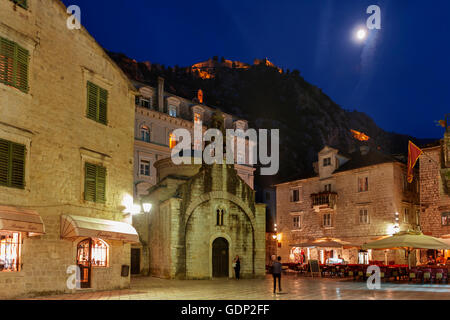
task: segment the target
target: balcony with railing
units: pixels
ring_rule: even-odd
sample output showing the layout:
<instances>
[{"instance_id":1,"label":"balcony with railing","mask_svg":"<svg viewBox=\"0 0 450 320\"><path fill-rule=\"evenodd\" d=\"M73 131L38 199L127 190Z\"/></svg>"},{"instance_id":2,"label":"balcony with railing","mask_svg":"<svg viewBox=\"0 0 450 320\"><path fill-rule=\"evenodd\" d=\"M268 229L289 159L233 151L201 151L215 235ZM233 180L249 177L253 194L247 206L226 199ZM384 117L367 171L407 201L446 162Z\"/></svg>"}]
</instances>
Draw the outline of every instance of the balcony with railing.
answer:
<instances>
[{"instance_id":1,"label":"balcony with railing","mask_svg":"<svg viewBox=\"0 0 450 320\"><path fill-rule=\"evenodd\" d=\"M336 192L326 191L327 192L322 192L311 194L312 204L312 206L316 212L318 212L322 210L331 209L335 210L336 208L337 199L338 195Z\"/></svg>"}]
</instances>

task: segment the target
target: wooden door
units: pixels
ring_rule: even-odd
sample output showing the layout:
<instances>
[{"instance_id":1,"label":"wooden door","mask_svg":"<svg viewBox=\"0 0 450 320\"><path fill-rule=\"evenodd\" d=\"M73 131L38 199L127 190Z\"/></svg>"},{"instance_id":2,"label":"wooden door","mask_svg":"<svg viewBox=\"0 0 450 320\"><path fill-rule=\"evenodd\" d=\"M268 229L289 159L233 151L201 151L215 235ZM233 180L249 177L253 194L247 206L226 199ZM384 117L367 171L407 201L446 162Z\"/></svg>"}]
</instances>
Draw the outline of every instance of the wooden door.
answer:
<instances>
[{"instance_id":1,"label":"wooden door","mask_svg":"<svg viewBox=\"0 0 450 320\"><path fill-rule=\"evenodd\" d=\"M140 274L140 252L141 252L140 248L131 248L131 274Z\"/></svg>"},{"instance_id":2,"label":"wooden door","mask_svg":"<svg viewBox=\"0 0 450 320\"><path fill-rule=\"evenodd\" d=\"M214 240L212 247L212 257L213 277L229 277L229 252L228 241L223 238L218 238Z\"/></svg>"},{"instance_id":3,"label":"wooden door","mask_svg":"<svg viewBox=\"0 0 450 320\"><path fill-rule=\"evenodd\" d=\"M80 280L79 278L81 288L90 288L91 284L91 239L87 239L80 242L77 247L77 264L80 269Z\"/></svg>"}]
</instances>

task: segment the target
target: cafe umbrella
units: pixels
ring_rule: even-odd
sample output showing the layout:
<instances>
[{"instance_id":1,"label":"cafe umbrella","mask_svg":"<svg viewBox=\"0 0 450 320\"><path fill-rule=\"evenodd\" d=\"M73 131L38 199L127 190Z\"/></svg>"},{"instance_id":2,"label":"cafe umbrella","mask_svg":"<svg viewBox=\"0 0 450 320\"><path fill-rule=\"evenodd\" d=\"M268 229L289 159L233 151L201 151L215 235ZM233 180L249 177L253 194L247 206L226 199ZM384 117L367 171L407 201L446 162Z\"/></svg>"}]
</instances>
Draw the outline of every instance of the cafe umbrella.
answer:
<instances>
[{"instance_id":1,"label":"cafe umbrella","mask_svg":"<svg viewBox=\"0 0 450 320\"><path fill-rule=\"evenodd\" d=\"M450 244L445 242L440 239L425 235L421 232L409 231L404 231L406 232L401 232L389 237L362 245L362 249L403 249L407 251L408 255L408 265L410 268L410 251L417 249L434 249L439 250L446 249L450 249Z\"/></svg>"}]
</instances>

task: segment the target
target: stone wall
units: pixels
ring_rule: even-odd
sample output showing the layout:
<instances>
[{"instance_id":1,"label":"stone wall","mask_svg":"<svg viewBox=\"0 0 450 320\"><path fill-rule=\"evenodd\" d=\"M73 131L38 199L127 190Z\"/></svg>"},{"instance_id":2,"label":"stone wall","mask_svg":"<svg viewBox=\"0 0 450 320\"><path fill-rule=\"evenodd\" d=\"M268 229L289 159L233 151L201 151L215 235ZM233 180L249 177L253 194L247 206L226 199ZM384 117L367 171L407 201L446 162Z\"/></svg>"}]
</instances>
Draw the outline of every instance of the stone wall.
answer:
<instances>
[{"instance_id":1,"label":"stone wall","mask_svg":"<svg viewBox=\"0 0 450 320\"><path fill-rule=\"evenodd\" d=\"M254 192L236 173L232 165L214 165L202 167L199 172L187 179L180 176L169 176L162 179L155 187L151 189L146 201L151 201L156 204L156 209L152 214L150 224L150 269L152 275L168 278L197 279L210 279L212 275L212 243L218 236L227 239L229 246L229 276L233 277L232 260L237 253L241 258L241 272L243 277L263 277L265 268L265 205L254 204ZM216 210L219 206L225 209L224 226L216 226Z\"/></svg>"},{"instance_id":2,"label":"stone wall","mask_svg":"<svg viewBox=\"0 0 450 320\"><path fill-rule=\"evenodd\" d=\"M423 149L424 153L419 159L420 169L420 189L422 210L421 213L421 225L424 233L435 237L450 236L450 226L443 226L441 220L441 214L445 212L450 212L450 196L445 191L442 178L440 171L442 166L442 149L440 145L436 147L428 148Z\"/></svg>"},{"instance_id":3,"label":"stone wall","mask_svg":"<svg viewBox=\"0 0 450 320\"><path fill-rule=\"evenodd\" d=\"M24 190L0 187L0 205L21 206L36 210L42 217L46 230L43 236L24 239L22 260L23 266L22 271L15 273L0 272L0 287L11 289L0 291L9 297L31 293L59 291L66 291L67 267L76 263L75 248L76 243L60 239L60 215L65 214L74 214L112 220L123 220L120 206L124 196L133 194L134 95L132 86L124 75L85 29L71 31L65 26L68 15L62 2L55 0L28 0L29 9L15 8L13 1L0 1L0 36L16 42L30 52L29 75L30 92L26 93L0 83L0 138L27 145L26 169L26 185ZM93 289L102 289L128 286L129 278L121 278L119 269L122 264L129 264L129 245L111 244L111 267L93 270ZM84 202L84 161L90 161L104 165L107 169L106 204ZM86 118L87 95L86 82L92 81L108 90L108 124L104 125Z\"/></svg>"}]
</instances>

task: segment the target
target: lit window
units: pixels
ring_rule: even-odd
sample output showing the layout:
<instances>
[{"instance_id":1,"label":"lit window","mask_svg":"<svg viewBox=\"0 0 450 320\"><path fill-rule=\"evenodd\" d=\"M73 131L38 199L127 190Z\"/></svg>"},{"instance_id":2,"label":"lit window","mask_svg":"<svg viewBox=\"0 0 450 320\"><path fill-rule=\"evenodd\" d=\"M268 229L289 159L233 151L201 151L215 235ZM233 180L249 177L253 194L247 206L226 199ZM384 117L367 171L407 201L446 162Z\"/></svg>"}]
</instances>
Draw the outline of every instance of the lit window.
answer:
<instances>
[{"instance_id":1,"label":"lit window","mask_svg":"<svg viewBox=\"0 0 450 320\"><path fill-rule=\"evenodd\" d=\"M360 251L358 254L358 264L367 264L365 265L369 264L369 254L368 252Z\"/></svg>"},{"instance_id":2,"label":"lit window","mask_svg":"<svg viewBox=\"0 0 450 320\"><path fill-rule=\"evenodd\" d=\"M445 212L441 214L442 221L442 225L445 226L449 226L450 224L450 212Z\"/></svg>"},{"instance_id":3,"label":"lit window","mask_svg":"<svg viewBox=\"0 0 450 320\"><path fill-rule=\"evenodd\" d=\"M360 209L359 214L359 222L362 224L368 224L369 222L368 210L366 209Z\"/></svg>"},{"instance_id":4,"label":"lit window","mask_svg":"<svg viewBox=\"0 0 450 320\"><path fill-rule=\"evenodd\" d=\"M296 229L301 229L301 217L299 216L294 216L293 219L293 228Z\"/></svg>"},{"instance_id":5,"label":"lit window","mask_svg":"<svg viewBox=\"0 0 450 320\"><path fill-rule=\"evenodd\" d=\"M177 143L176 136L175 134L171 133L169 135L169 146L171 149L175 147Z\"/></svg>"},{"instance_id":6,"label":"lit window","mask_svg":"<svg viewBox=\"0 0 450 320\"><path fill-rule=\"evenodd\" d=\"M177 115L177 108L175 106L169 105L168 108L168 112L169 116L174 117L178 116Z\"/></svg>"},{"instance_id":7,"label":"lit window","mask_svg":"<svg viewBox=\"0 0 450 320\"><path fill-rule=\"evenodd\" d=\"M140 175L146 176L150 176L150 161L146 160L141 160L140 163Z\"/></svg>"},{"instance_id":8,"label":"lit window","mask_svg":"<svg viewBox=\"0 0 450 320\"><path fill-rule=\"evenodd\" d=\"M331 157L327 157L329 158L324 158L323 160L323 164L324 168L326 166L330 166L331 164Z\"/></svg>"},{"instance_id":9,"label":"lit window","mask_svg":"<svg viewBox=\"0 0 450 320\"><path fill-rule=\"evenodd\" d=\"M13 272L20 271L20 266L21 244L21 233L17 232L0 231L0 272Z\"/></svg>"},{"instance_id":10,"label":"lit window","mask_svg":"<svg viewBox=\"0 0 450 320\"><path fill-rule=\"evenodd\" d=\"M150 142L150 129L146 126L141 126L140 130L140 134L141 140L146 142Z\"/></svg>"},{"instance_id":11,"label":"lit window","mask_svg":"<svg viewBox=\"0 0 450 320\"><path fill-rule=\"evenodd\" d=\"M330 227L332 225L331 222L331 214L329 213L323 215L323 226L326 227Z\"/></svg>"},{"instance_id":12,"label":"lit window","mask_svg":"<svg viewBox=\"0 0 450 320\"><path fill-rule=\"evenodd\" d=\"M363 192L368 191L368 177L362 177L358 178L358 192Z\"/></svg>"}]
</instances>

